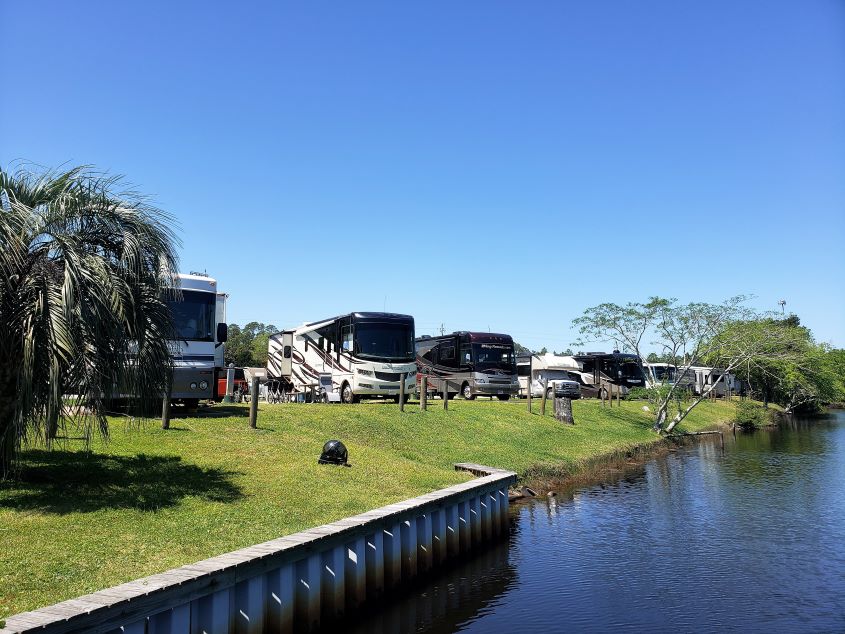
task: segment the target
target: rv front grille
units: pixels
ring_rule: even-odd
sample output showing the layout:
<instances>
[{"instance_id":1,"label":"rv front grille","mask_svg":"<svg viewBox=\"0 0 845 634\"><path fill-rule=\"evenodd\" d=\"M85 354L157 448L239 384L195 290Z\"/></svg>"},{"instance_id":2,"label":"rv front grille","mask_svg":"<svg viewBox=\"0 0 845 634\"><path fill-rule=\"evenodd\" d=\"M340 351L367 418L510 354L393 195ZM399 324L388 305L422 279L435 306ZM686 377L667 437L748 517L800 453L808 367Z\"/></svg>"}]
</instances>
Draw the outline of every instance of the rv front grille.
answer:
<instances>
[{"instance_id":1,"label":"rv front grille","mask_svg":"<svg viewBox=\"0 0 845 634\"><path fill-rule=\"evenodd\" d=\"M375 377L380 380L385 381L394 381L392 382L400 381L401 377L401 373L393 373L381 372L375 371Z\"/></svg>"},{"instance_id":2,"label":"rv front grille","mask_svg":"<svg viewBox=\"0 0 845 634\"><path fill-rule=\"evenodd\" d=\"M511 380L491 379L490 378L489 383L494 384L503 384L507 385L511 384Z\"/></svg>"}]
</instances>

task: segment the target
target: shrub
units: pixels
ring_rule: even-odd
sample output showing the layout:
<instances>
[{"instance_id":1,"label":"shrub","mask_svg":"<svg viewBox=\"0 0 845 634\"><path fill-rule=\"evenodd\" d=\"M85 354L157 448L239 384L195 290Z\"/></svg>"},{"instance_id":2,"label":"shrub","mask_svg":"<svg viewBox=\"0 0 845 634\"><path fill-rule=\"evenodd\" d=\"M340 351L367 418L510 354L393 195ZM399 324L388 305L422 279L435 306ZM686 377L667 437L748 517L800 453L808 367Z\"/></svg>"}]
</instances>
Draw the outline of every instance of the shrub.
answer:
<instances>
[{"instance_id":1,"label":"shrub","mask_svg":"<svg viewBox=\"0 0 845 634\"><path fill-rule=\"evenodd\" d=\"M752 429L763 426L769 423L770 419L770 413L760 405L750 401L740 401L737 405L734 421L736 424L745 429Z\"/></svg>"}]
</instances>

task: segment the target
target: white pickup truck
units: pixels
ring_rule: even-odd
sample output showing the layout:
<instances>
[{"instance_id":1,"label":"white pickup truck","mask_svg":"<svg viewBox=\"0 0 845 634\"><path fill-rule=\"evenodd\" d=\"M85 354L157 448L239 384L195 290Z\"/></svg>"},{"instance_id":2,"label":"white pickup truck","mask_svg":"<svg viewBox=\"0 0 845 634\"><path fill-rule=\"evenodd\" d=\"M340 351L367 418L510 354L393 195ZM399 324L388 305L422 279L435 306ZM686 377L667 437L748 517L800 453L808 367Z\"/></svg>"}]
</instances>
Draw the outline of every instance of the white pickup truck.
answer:
<instances>
[{"instance_id":1,"label":"white pickup truck","mask_svg":"<svg viewBox=\"0 0 845 634\"><path fill-rule=\"evenodd\" d=\"M546 394L547 398L560 397L565 397L573 399L581 399L581 394L580 385L577 381L572 379L566 371L558 370L546 370L537 372L531 383L531 393L532 397L542 397L545 384L547 392Z\"/></svg>"}]
</instances>

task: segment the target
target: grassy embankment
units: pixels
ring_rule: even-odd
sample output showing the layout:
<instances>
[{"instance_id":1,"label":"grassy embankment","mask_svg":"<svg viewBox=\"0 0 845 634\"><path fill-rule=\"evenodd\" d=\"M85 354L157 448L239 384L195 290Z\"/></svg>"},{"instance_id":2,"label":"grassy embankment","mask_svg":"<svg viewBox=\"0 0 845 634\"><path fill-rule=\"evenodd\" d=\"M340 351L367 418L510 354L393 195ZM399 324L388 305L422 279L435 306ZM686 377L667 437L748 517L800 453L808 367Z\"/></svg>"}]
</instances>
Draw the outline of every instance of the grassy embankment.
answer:
<instances>
[{"instance_id":1,"label":"grassy embankment","mask_svg":"<svg viewBox=\"0 0 845 634\"><path fill-rule=\"evenodd\" d=\"M247 406L214 407L199 417L175 419L170 430L164 432L154 420L131 428L121 419L113 419L111 441L95 443L92 454L82 453L80 440L64 440L65 451L27 451L21 482L0 485L0 618L334 520L468 479L469 475L453 471L453 462L468 461L508 468L528 476L573 472L592 458L657 440L641 402L623 403L621 408L603 409L598 401L574 402L575 427L558 424L547 411L546 419L528 413L524 402L456 401L444 412L438 400L424 413L413 403L403 415L394 404L328 405L260 405L259 430L248 429ZM684 431L704 430L733 417L732 404L703 402L682 426ZM340 437L350 450L351 470L315 464L324 440Z\"/></svg>"}]
</instances>

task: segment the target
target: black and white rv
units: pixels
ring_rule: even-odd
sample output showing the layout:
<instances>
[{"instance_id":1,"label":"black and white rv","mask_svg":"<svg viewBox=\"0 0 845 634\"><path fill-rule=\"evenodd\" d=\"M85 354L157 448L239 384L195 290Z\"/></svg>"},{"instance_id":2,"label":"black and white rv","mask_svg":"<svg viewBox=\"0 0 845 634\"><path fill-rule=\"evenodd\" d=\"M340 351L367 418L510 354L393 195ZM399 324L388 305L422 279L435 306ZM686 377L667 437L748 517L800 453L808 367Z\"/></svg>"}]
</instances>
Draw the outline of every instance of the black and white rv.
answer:
<instances>
[{"instance_id":1,"label":"black and white rv","mask_svg":"<svg viewBox=\"0 0 845 634\"><path fill-rule=\"evenodd\" d=\"M640 359L637 355L615 351L611 353L597 352L591 352L564 357L568 372L580 383L583 396L599 395L603 391L607 391L607 384L621 386L623 394L633 387L646 387L646 377Z\"/></svg>"},{"instance_id":2,"label":"black and white rv","mask_svg":"<svg viewBox=\"0 0 845 634\"><path fill-rule=\"evenodd\" d=\"M432 337L424 336L416 339L416 357L419 375L427 374L428 390L442 395L445 385L449 398L459 393L466 399L472 399L479 395L495 396L502 400L507 400L519 391L513 342L509 335L480 332L459 331L452 334Z\"/></svg>"},{"instance_id":3,"label":"black and white rv","mask_svg":"<svg viewBox=\"0 0 845 634\"><path fill-rule=\"evenodd\" d=\"M333 393L339 393L344 404L356 402L362 397L399 399L400 383L404 376L406 394L415 388L414 318L408 315L372 312L355 312L325 320L306 324L295 329L282 331L270 337L268 349L267 377L281 382L284 392L290 395L306 394L327 384L326 375L330 376Z\"/></svg>"}]
</instances>

